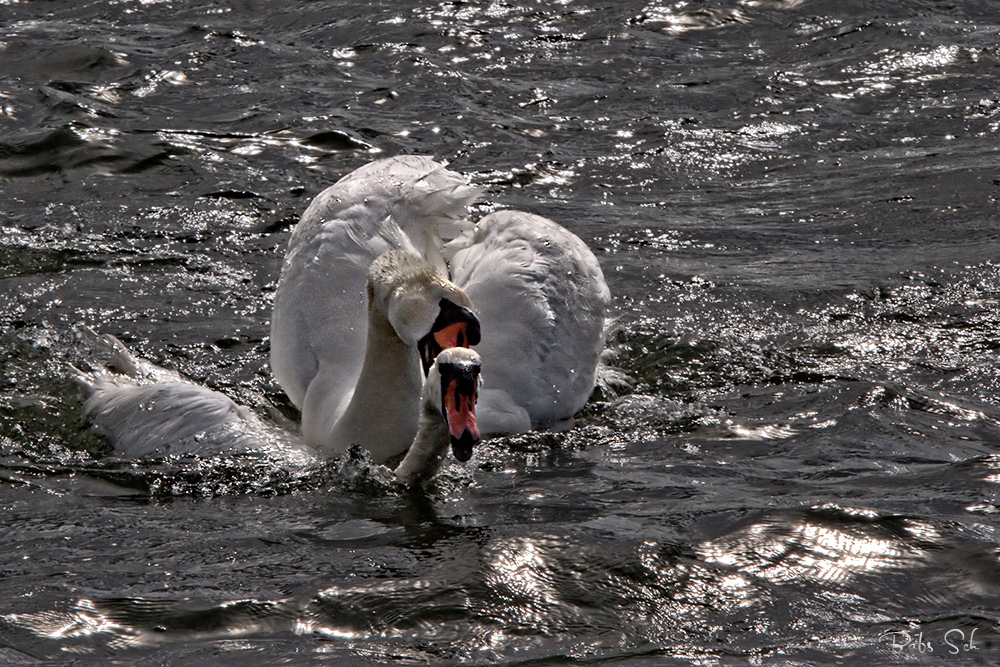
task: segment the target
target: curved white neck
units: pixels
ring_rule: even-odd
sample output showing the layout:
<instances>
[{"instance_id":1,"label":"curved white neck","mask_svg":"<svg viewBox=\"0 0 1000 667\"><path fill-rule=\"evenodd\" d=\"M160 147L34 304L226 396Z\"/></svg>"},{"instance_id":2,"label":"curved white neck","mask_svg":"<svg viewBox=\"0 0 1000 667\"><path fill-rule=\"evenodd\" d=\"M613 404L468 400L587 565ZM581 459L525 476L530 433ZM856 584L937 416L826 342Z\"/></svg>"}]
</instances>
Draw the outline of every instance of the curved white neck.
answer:
<instances>
[{"instance_id":1,"label":"curved white neck","mask_svg":"<svg viewBox=\"0 0 1000 667\"><path fill-rule=\"evenodd\" d=\"M356 443L370 451L374 460L380 463L404 450L413 442L418 427L413 416L418 414L422 377L417 353L398 337L385 315L370 307L368 313L368 326L365 356L357 384L345 407L323 405L322 409L308 411L314 418L306 421L307 410L303 409L303 433L307 442L325 457L335 456ZM324 401L323 387L318 386L314 397L320 402ZM315 389L311 386L306 398L308 403Z\"/></svg>"},{"instance_id":2,"label":"curved white neck","mask_svg":"<svg viewBox=\"0 0 1000 667\"><path fill-rule=\"evenodd\" d=\"M450 438L446 423L440 412L426 402L422 402L416 437L406 455L394 472L398 481L408 486L425 481L436 473L450 443Z\"/></svg>"}]
</instances>

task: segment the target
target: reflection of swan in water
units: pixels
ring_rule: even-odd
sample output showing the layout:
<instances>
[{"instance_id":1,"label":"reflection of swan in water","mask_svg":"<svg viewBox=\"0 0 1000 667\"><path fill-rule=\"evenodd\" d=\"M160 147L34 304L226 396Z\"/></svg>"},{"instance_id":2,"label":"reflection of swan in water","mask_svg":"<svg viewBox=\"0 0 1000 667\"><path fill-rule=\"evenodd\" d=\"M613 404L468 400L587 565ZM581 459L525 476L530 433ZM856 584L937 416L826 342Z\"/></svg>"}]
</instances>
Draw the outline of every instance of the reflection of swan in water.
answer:
<instances>
[{"instance_id":1,"label":"reflection of swan in water","mask_svg":"<svg viewBox=\"0 0 1000 667\"><path fill-rule=\"evenodd\" d=\"M609 294L597 261L580 239L550 220L524 213L500 212L488 215L474 227L463 216L478 194L462 177L428 158L409 156L378 161L360 168L316 197L293 232L284 262L272 317L271 362L277 380L302 413L304 442L323 457L339 454L352 444L362 444L380 462L405 451L417 435L423 377L442 348L475 345L482 358L484 385L479 393L478 426L486 433L516 432L567 421L584 405L594 385ZM127 454L203 452L223 449L235 431L254 439L261 421L220 394L180 381L137 388L134 382L86 375L92 394L85 407L97 429Z\"/></svg>"}]
</instances>

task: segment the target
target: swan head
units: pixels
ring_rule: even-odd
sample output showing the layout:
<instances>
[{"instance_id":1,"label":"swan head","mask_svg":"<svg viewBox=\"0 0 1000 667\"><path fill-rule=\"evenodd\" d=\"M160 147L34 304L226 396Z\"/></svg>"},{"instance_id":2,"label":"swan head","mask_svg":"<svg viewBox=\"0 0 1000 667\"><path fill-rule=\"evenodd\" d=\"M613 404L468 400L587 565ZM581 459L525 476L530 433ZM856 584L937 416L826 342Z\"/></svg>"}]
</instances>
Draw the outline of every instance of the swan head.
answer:
<instances>
[{"instance_id":1,"label":"swan head","mask_svg":"<svg viewBox=\"0 0 1000 667\"><path fill-rule=\"evenodd\" d=\"M480 324L472 309L472 302L463 291L420 257L402 250L393 250L383 254L372 263L368 273L368 295L370 307L384 314L398 337L408 346L418 348L425 376L441 351L453 347L467 347L480 343Z\"/></svg>"},{"instance_id":2,"label":"swan head","mask_svg":"<svg viewBox=\"0 0 1000 667\"><path fill-rule=\"evenodd\" d=\"M471 309L447 298L442 298L439 302L438 314L431 327L429 332L418 340L417 345L425 376L429 373L430 367L442 351L452 348L467 348L480 342L481 335L479 321Z\"/></svg>"},{"instance_id":3,"label":"swan head","mask_svg":"<svg viewBox=\"0 0 1000 667\"><path fill-rule=\"evenodd\" d=\"M440 352L429 370L423 394L425 407L441 414L446 425L453 455L459 462L466 462L472 457L473 449L480 439L475 410L481 381L481 363L479 355L473 350L462 347L451 347Z\"/></svg>"}]
</instances>

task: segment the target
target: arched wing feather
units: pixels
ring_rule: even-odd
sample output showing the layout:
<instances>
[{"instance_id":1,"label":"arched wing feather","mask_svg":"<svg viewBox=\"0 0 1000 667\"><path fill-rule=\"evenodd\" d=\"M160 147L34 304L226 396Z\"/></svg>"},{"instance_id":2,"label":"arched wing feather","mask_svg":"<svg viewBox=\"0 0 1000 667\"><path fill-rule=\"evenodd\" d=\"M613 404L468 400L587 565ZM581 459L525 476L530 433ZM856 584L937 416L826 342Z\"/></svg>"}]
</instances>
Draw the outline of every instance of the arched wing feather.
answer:
<instances>
[{"instance_id":1,"label":"arched wing feather","mask_svg":"<svg viewBox=\"0 0 1000 667\"><path fill-rule=\"evenodd\" d=\"M543 426L571 418L587 402L593 387L598 358L604 347L603 331L610 295L598 262L583 240L551 220L525 212L499 211L483 218L470 236L451 245L452 280L472 299L482 326L482 342L476 347L483 359L484 386L479 409L479 421L484 432L510 431L511 413L518 405L525 410L532 426Z\"/></svg>"},{"instance_id":2,"label":"arched wing feather","mask_svg":"<svg viewBox=\"0 0 1000 667\"><path fill-rule=\"evenodd\" d=\"M391 249L402 248L418 253L434 266L444 267L439 250L444 242L472 226L465 220L466 208L480 195L464 178L427 157L402 156L373 162L356 170L317 196L303 215L290 240L277 293L271 325L271 365L276 378L295 405L302 406L307 389L319 373L331 398L327 405L339 405L356 384L364 353L366 320L365 279L367 270L374 258Z\"/></svg>"}]
</instances>

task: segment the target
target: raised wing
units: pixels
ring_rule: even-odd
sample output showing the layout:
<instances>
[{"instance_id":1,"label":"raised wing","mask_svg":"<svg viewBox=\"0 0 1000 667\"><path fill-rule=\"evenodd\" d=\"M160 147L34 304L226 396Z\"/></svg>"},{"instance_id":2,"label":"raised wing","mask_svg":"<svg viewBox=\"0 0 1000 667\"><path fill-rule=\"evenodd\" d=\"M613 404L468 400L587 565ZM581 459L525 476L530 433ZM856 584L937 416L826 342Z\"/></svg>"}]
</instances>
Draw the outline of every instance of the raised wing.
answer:
<instances>
[{"instance_id":1,"label":"raised wing","mask_svg":"<svg viewBox=\"0 0 1000 667\"><path fill-rule=\"evenodd\" d=\"M341 406L357 382L364 354L366 325L365 286L366 271L373 260L390 249L401 248L416 252L436 267L445 268L439 251L444 242L472 226L465 218L467 208L480 194L461 176L427 157L403 156L376 161L354 171L317 196L301 218L290 240L275 300L271 326L271 364L274 375L294 404L302 407L308 387L318 378L331 398L326 405Z\"/></svg>"},{"instance_id":2,"label":"raised wing","mask_svg":"<svg viewBox=\"0 0 1000 667\"><path fill-rule=\"evenodd\" d=\"M593 389L599 356L604 347L604 323L611 296L596 258L583 241L560 225L541 216L515 211L499 211L483 218L469 236L450 245L452 279L472 300L481 324L482 340L476 348L482 357L484 385L478 410L480 428L485 433L524 431L537 426L549 426L571 418L586 402Z\"/></svg>"}]
</instances>

